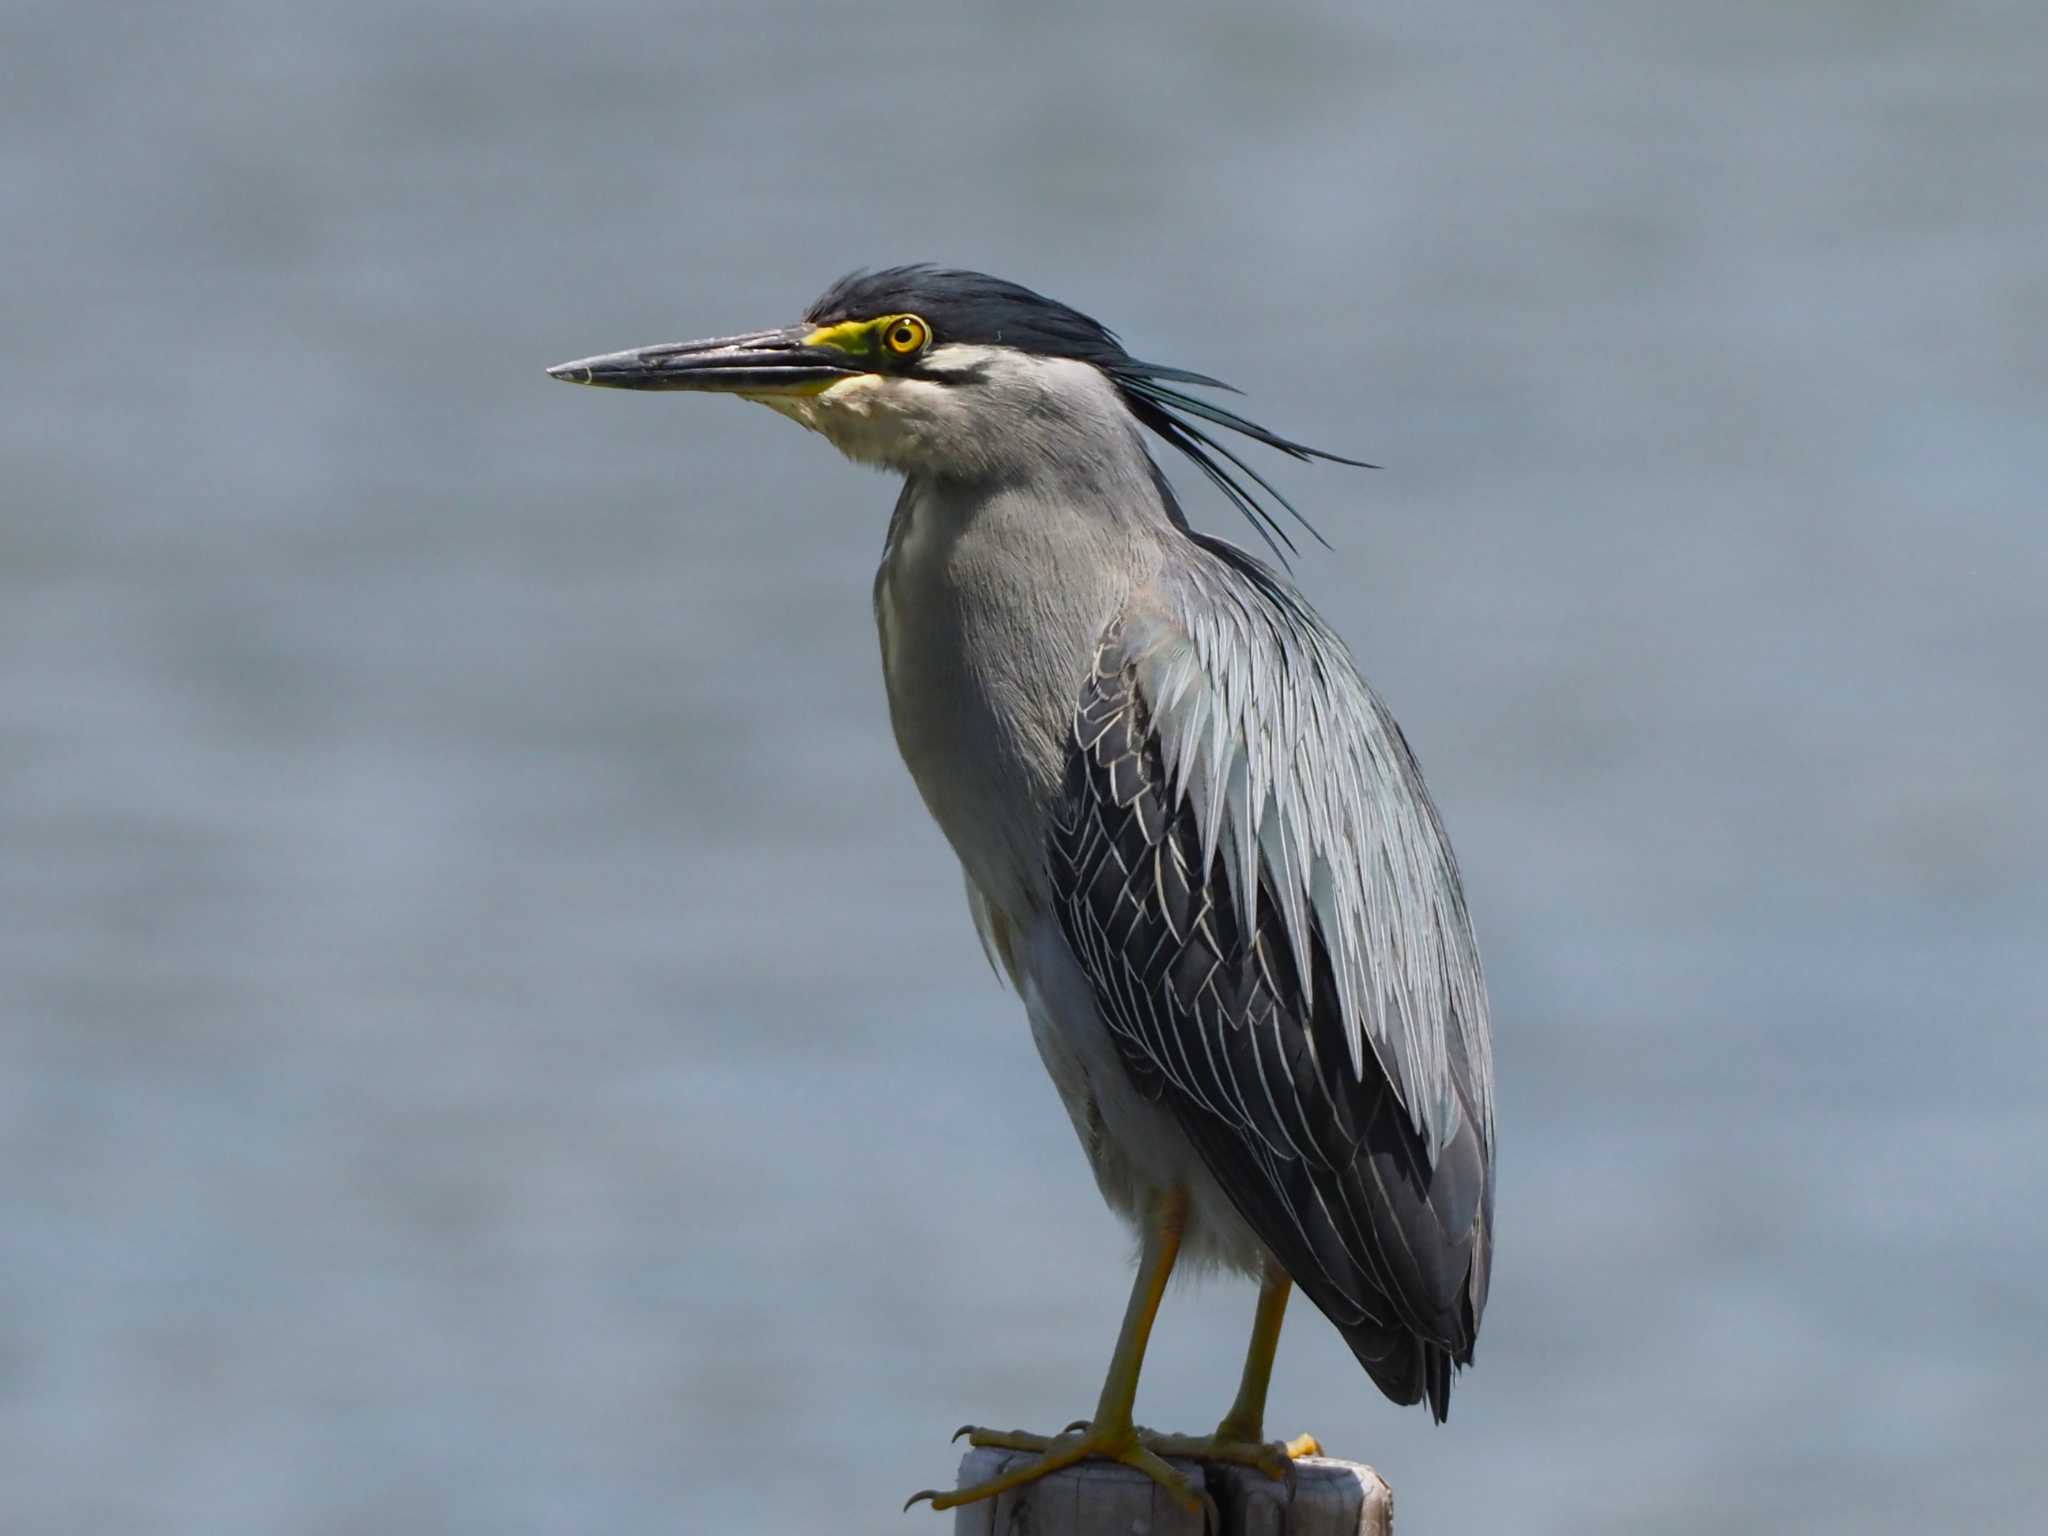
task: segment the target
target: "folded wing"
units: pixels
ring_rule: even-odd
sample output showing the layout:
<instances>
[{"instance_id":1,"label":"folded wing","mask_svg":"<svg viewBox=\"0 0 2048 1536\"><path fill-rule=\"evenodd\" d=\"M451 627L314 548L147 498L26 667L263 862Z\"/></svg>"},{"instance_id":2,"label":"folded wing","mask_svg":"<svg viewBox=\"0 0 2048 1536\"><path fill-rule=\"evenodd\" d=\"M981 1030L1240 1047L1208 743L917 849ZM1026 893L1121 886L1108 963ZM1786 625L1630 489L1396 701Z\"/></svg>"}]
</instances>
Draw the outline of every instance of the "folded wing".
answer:
<instances>
[{"instance_id":1,"label":"folded wing","mask_svg":"<svg viewBox=\"0 0 2048 1536\"><path fill-rule=\"evenodd\" d=\"M1171 1106L1223 1188L1300 1287L1331 1319L1388 1396L1446 1413L1452 1365L1469 1362L1488 1285L1492 1196L1492 1076L1485 987L1451 852L1405 739L1335 637L1278 575L1221 541L1199 540L1205 557L1139 596L1103 637L1077 709L1063 805L1050 852L1062 924L1138 1086Z\"/></svg>"}]
</instances>

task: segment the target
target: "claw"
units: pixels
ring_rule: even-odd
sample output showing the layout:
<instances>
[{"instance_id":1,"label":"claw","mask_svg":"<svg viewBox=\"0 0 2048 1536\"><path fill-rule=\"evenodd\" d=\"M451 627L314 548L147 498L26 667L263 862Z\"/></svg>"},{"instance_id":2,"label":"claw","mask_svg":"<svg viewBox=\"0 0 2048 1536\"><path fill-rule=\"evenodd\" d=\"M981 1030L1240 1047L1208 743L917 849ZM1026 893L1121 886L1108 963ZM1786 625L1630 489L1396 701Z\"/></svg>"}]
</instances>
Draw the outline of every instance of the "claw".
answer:
<instances>
[{"instance_id":1,"label":"claw","mask_svg":"<svg viewBox=\"0 0 2048 1536\"><path fill-rule=\"evenodd\" d=\"M1021 1433L974 1430L969 1443L979 1446L995 1446L1032 1452L1032 1458L1021 1465L1013 1463L1001 1475L975 1485L946 1492L926 1490L906 1501L906 1511L921 1500L938 1512L992 1498L1088 1459L1103 1459L1135 1468L1163 1487L1191 1512L1202 1511L1202 1497L1167 1462L1141 1442L1135 1431L1128 1427L1099 1436L1049 1438Z\"/></svg>"},{"instance_id":2,"label":"claw","mask_svg":"<svg viewBox=\"0 0 2048 1536\"><path fill-rule=\"evenodd\" d=\"M1283 1442L1265 1442L1249 1438L1233 1428L1203 1437L1163 1434L1139 1426L1097 1438L1089 1433L1091 1420L1074 1420L1055 1438L1014 1431L995 1431L970 1424L961 1426L951 1440L1033 1453L1035 1459L983 1484L947 1492L928 1489L913 1495L904 1505L906 1511L923 1501L940 1511L988 1498L1080 1461L1098 1457L1138 1468L1178 1497L1186 1507L1203 1515L1205 1533L1220 1532L1220 1512L1213 1497L1205 1490L1198 1493L1168 1467L1165 1457L1248 1466L1279 1482L1291 1480L1295 1458L1322 1454L1316 1437L1305 1434Z\"/></svg>"}]
</instances>

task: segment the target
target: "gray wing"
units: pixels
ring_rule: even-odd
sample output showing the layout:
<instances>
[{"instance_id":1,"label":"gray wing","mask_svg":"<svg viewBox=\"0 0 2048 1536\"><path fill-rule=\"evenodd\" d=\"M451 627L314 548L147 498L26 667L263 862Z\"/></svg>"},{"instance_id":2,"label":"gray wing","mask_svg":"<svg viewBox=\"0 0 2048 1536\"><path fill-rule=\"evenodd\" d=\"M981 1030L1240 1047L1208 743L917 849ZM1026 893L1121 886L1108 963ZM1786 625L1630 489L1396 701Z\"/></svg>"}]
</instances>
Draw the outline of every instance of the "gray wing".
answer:
<instances>
[{"instance_id":1,"label":"gray wing","mask_svg":"<svg viewBox=\"0 0 2048 1536\"><path fill-rule=\"evenodd\" d=\"M1079 704L1051 861L1064 933L1088 975L1135 1083L1173 1108L1220 1184L1303 1291L1331 1318L1387 1395L1446 1413L1451 1366L1469 1362L1489 1279L1492 1196L1492 1070L1484 983L1451 852L1405 740L1338 640L1275 573L1221 541L1202 540L1190 563L1138 597L1103 637Z\"/></svg>"}]
</instances>

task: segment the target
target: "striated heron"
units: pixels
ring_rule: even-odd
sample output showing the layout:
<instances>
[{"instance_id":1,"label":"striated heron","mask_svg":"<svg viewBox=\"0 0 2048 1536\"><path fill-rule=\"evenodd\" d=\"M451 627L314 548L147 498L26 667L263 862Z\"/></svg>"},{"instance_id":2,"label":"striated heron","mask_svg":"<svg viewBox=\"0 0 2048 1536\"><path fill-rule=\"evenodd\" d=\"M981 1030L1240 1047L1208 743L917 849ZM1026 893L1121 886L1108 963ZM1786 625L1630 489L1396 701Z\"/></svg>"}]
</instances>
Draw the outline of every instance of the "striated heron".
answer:
<instances>
[{"instance_id":1,"label":"striated heron","mask_svg":"<svg viewBox=\"0 0 2048 1536\"><path fill-rule=\"evenodd\" d=\"M1280 1476L1314 1441L1265 1442L1265 1399L1284 1308L1295 1285L1330 1319L1386 1396L1446 1415L1453 1368L1469 1363L1488 1289L1493 1197L1493 1092L1487 994L1451 848L1404 735L1336 637L1278 568L1190 527L1148 445L1156 437L1188 456L1279 552L1293 506L1217 434L1231 433L1298 459L1332 459L1191 391L1227 388L1212 377L1135 359L1096 321L1020 286L972 272L913 266L848 276L788 328L595 356L549 369L554 378L606 387L731 393L768 406L903 479L873 591L890 712L904 762L964 868L969 908L986 950L1023 999L1035 1040L1109 1204L1141 1235L1140 1269L1094 1416L1057 1437L971 1429L972 1441L1038 1453L993 1482L928 1498L940 1509L986 1497L1091 1456L1135 1465L1191 1505L1198 1501L1164 1455L1236 1461ZM1133 1424L1133 1397L1152 1320L1180 1255L1257 1277L1261 1285L1240 1390L1212 1436L1158 1435Z\"/></svg>"}]
</instances>

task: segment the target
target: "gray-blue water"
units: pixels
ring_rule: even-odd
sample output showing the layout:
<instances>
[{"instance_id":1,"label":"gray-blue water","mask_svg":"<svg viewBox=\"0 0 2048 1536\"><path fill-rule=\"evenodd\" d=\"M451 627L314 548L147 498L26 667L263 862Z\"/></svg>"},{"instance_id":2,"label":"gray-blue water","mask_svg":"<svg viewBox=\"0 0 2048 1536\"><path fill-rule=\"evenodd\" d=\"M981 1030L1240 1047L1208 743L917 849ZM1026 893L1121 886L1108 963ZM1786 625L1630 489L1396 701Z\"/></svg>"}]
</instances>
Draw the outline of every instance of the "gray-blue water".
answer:
<instances>
[{"instance_id":1,"label":"gray-blue water","mask_svg":"<svg viewBox=\"0 0 2048 1536\"><path fill-rule=\"evenodd\" d=\"M961 910L957 872L893 755L866 605L892 489L767 413L728 402L564 390L541 367L600 349L785 322L846 267L928 257L991 268L1100 313L1139 351L1240 382L1264 420L1387 466L1283 473L1338 546L1301 569L1417 742L1461 854L1497 1000L1503 1157L1493 1309L1447 1428L1382 1402L1324 1322L1298 1307L1281 1350L1273 1420L1383 1468L1409 1532L2035 1531L2048 1521L2048 977L2048 529L2048 23L2037 4L1126 7L552 3L15 3L0 15L0 327L0 1528L12 1534L938 1530L900 1499L951 1474L961 1420L1054 1426L1090 1408L1127 1288L1126 1250ZM1149 1421L1201 1429L1233 1389L1250 1294L1216 1283L1171 1298L1140 1400ZM1200 521L1231 522L1182 475Z\"/></svg>"}]
</instances>

